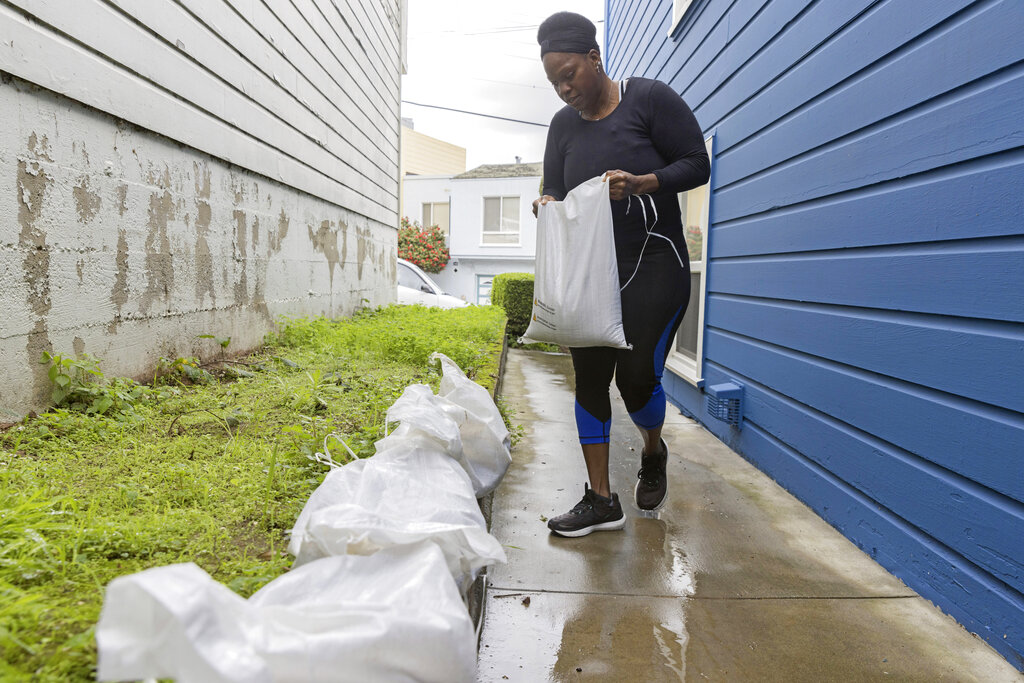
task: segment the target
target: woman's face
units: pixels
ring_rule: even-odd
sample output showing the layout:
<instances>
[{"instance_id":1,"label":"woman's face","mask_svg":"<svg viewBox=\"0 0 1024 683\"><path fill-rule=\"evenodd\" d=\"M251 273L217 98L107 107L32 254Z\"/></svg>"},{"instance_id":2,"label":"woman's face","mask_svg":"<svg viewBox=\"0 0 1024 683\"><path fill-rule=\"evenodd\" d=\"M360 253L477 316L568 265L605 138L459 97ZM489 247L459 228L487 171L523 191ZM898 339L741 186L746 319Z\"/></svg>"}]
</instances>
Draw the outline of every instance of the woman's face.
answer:
<instances>
[{"instance_id":1,"label":"woman's face","mask_svg":"<svg viewBox=\"0 0 1024 683\"><path fill-rule=\"evenodd\" d=\"M561 99L576 110L580 111L596 109L602 94L602 79L597 67L601 58L596 50L592 50L587 54L550 52L544 55L542 61L548 79Z\"/></svg>"}]
</instances>

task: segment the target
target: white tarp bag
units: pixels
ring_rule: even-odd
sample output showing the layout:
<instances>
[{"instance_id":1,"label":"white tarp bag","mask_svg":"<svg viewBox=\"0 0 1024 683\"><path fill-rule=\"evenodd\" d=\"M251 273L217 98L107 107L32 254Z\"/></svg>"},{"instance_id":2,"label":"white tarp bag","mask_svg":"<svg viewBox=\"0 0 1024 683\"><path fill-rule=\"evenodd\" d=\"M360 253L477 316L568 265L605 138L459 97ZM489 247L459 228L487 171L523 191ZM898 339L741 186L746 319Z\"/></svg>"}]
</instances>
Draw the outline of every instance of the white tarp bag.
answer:
<instances>
[{"instance_id":1,"label":"white tarp bag","mask_svg":"<svg viewBox=\"0 0 1024 683\"><path fill-rule=\"evenodd\" d=\"M408 386L401 396L388 410L386 416L387 422L401 422L395 436L417 432L424 436L431 436L466 470L477 497L482 497L497 487L511 463L511 439L501 414L487 390L467 377L453 360L440 353L433 353L431 360L440 362L442 374L438 395L434 395L428 386L420 384Z\"/></svg>"},{"instance_id":2,"label":"white tarp bag","mask_svg":"<svg viewBox=\"0 0 1024 683\"><path fill-rule=\"evenodd\" d=\"M436 545L426 542L416 545L391 548L370 556L342 556L322 559L296 569L272 581L246 601L193 564L169 565L114 579L108 587L96 635L98 650L98 681L119 681L169 677L182 683L444 682L476 680L475 635L471 619L446 569L444 555Z\"/></svg>"},{"instance_id":3,"label":"white tarp bag","mask_svg":"<svg viewBox=\"0 0 1024 683\"><path fill-rule=\"evenodd\" d=\"M533 305L530 323L521 340L526 343L547 342L572 347L604 346L618 348L631 348L625 338L622 323L620 291L608 183L599 175L581 184L568 193L564 201L547 203L538 207L536 262Z\"/></svg>"},{"instance_id":4,"label":"white tarp bag","mask_svg":"<svg viewBox=\"0 0 1024 683\"><path fill-rule=\"evenodd\" d=\"M173 678L178 681L229 681L261 683L272 680L265 664L254 650L245 631L246 624L251 622L251 609L243 598L213 579L195 564L189 563L155 568L113 579L108 585L100 618L95 634L98 652L98 681L118 681L148 678Z\"/></svg>"},{"instance_id":5,"label":"white tarp bag","mask_svg":"<svg viewBox=\"0 0 1024 683\"><path fill-rule=\"evenodd\" d=\"M444 553L448 575L465 591L483 567L507 560L499 542L489 533L467 475L458 463L433 444L420 444L408 438L393 435L378 443L378 451L373 457L352 462L330 472L308 501L292 530L289 548L297 566L325 557L339 555L369 555L387 548L416 544L424 540L433 541Z\"/></svg>"},{"instance_id":6,"label":"white tarp bag","mask_svg":"<svg viewBox=\"0 0 1024 683\"><path fill-rule=\"evenodd\" d=\"M475 483L476 496L481 497L497 487L511 463L511 438L502 416L489 392L485 388L468 378L454 361L440 353L434 353L430 358L439 362L442 370L442 377L437 396L437 402L458 425L466 463L470 470L470 477Z\"/></svg>"}]
</instances>

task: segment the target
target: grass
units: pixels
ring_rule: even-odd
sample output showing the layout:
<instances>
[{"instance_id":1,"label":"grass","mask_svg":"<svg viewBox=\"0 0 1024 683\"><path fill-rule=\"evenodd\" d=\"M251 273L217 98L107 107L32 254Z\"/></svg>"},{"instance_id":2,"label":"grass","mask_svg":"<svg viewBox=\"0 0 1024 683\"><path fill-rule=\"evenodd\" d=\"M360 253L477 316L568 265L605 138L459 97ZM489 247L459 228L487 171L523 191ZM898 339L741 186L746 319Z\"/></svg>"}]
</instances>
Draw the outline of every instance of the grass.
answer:
<instances>
[{"instance_id":1,"label":"grass","mask_svg":"<svg viewBox=\"0 0 1024 683\"><path fill-rule=\"evenodd\" d=\"M331 455L341 463L350 457L332 434L339 434L360 458L372 455L374 442L383 436L384 413L409 383L424 382L436 389L440 376L427 360L434 350L448 354L474 379L491 390L496 380L505 318L499 308L477 307L449 310L394 306L333 322L322 318L285 321L261 351L241 360L203 365L191 358L164 361L164 376L142 388L122 379L104 383L93 358L74 362L55 355L49 360L71 379L54 386L78 408L59 407L0 433L0 680L75 681L95 680L95 630L106 584L115 577L170 563L193 562L245 597L288 569L292 560L285 554L286 532L327 469L317 458L326 438ZM90 370L76 375L77 362Z\"/></svg>"}]
</instances>

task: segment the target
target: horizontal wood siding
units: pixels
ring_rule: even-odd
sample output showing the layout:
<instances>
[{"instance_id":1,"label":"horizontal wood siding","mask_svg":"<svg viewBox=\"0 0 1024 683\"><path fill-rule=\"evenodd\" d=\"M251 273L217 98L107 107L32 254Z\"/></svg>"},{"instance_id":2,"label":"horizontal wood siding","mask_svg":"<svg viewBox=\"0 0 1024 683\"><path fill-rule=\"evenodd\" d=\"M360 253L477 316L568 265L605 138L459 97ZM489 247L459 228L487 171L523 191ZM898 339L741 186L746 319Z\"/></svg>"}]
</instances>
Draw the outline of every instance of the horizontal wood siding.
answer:
<instances>
[{"instance_id":1,"label":"horizontal wood siding","mask_svg":"<svg viewBox=\"0 0 1024 683\"><path fill-rule=\"evenodd\" d=\"M644 76L661 79L683 95L715 143L704 346L706 384L736 379L745 385L744 425L740 431L707 418L699 391L675 376L665 378L669 395L923 595L934 601L1024 670L1024 116L1024 6L1014 0L851 0L842 3L807 0L695 0L673 37L668 37L672 3L667 0L608 0L608 65L613 77Z\"/></svg>"},{"instance_id":2,"label":"horizontal wood siding","mask_svg":"<svg viewBox=\"0 0 1024 683\"><path fill-rule=\"evenodd\" d=\"M403 174L430 175L455 175L466 171L466 149L453 144L423 134L404 126L401 133L402 147L402 164Z\"/></svg>"},{"instance_id":3,"label":"horizontal wood siding","mask_svg":"<svg viewBox=\"0 0 1024 683\"><path fill-rule=\"evenodd\" d=\"M247 0L0 0L0 68L31 82L388 225L397 225L398 193L400 16L398 0L341 3L330 0L287 0L271 3Z\"/></svg>"}]
</instances>

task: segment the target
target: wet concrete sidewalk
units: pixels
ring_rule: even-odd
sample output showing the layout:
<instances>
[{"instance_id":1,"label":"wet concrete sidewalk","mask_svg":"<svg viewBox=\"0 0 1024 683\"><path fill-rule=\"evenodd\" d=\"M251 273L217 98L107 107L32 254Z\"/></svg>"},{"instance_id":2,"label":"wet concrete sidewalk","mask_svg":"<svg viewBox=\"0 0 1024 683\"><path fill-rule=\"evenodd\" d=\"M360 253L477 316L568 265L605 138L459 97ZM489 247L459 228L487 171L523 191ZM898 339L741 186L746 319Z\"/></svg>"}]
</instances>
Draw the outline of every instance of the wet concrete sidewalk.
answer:
<instances>
[{"instance_id":1,"label":"wet concrete sidewalk","mask_svg":"<svg viewBox=\"0 0 1024 683\"><path fill-rule=\"evenodd\" d=\"M492 532L506 547L509 563L490 570L479 659L479 681L548 681L1021 681L1007 661L888 573L807 508L702 428L670 407L664 435L669 448L669 500L659 513L644 518L633 503L632 492L639 463L639 437L615 393L611 473L612 488L619 493L628 520L623 531L599 532L577 539L553 537L546 528L545 519L570 509L582 496L586 473L574 431L571 363L567 356L510 350L503 391L526 435L513 451L514 463L493 500Z\"/></svg>"}]
</instances>

